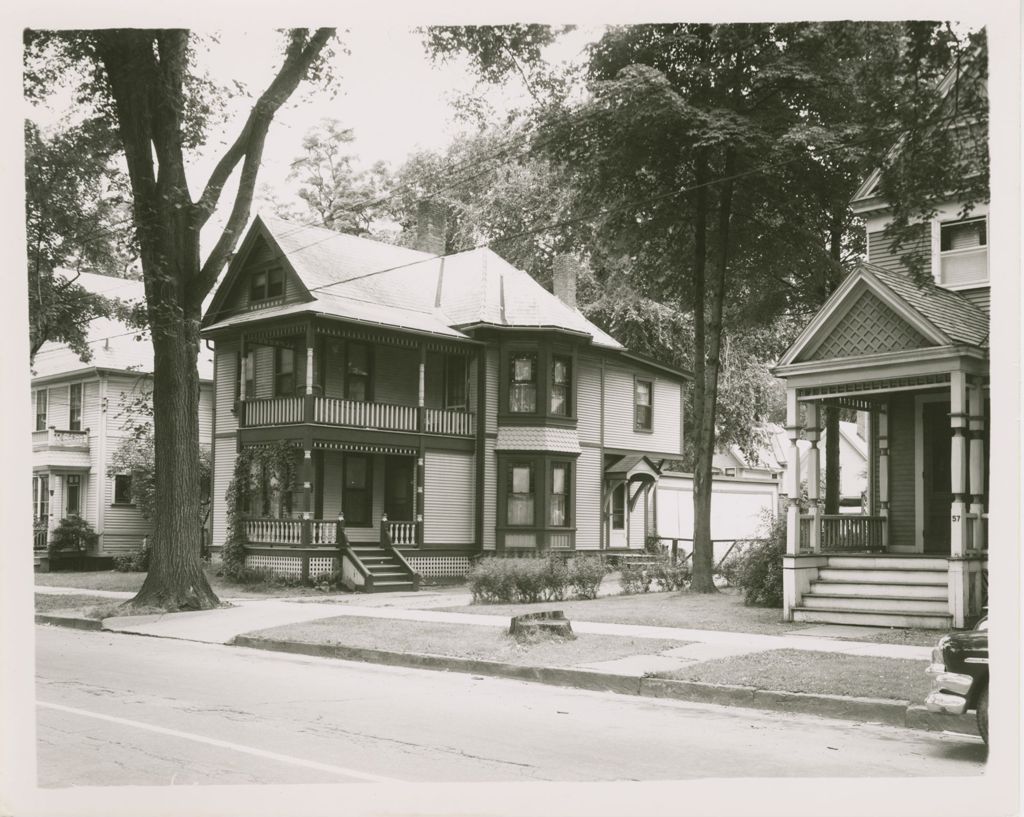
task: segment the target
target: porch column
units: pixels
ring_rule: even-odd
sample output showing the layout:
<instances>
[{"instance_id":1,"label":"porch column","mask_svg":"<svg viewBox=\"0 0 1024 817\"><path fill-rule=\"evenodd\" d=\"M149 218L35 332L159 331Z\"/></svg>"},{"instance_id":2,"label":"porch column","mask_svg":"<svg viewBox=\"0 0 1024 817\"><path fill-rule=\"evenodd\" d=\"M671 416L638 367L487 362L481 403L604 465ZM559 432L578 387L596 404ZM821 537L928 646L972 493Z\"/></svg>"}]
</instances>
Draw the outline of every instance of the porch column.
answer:
<instances>
[{"instance_id":1,"label":"porch column","mask_svg":"<svg viewBox=\"0 0 1024 817\"><path fill-rule=\"evenodd\" d=\"M239 375L240 379L239 392L239 398L242 403L247 399L246 388L246 382L248 378L247 365L247 359L248 345L246 336L243 332L241 336L240 355L240 368Z\"/></svg>"},{"instance_id":2,"label":"porch column","mask_svg":"<svg viewBox=\"0 0 1024 817\"><path fill-rule=\"evenodd\" d=\"M419 346L418 389L418 404L417 402L418 429L421 434L425 431L425 384L426 352L426 344L422 341Z\"/></svg>"},{"instance_id":3,"label":"porch column","mask_svg":"<svg viewBox=\"0 0 1024 817\"><path fill-rule=\"evenodd\" d=\"M306 388L305 392L308 397L314 395L315 368L315 326L311 321L306 328Z\"/></svg>"},{"instance_id":4,"label":"porch column","mask_svg":"<svg viewBox=\"0 0 1024 817\"><path fill-rule=\"evenodd\" d=\"M303 521L301 532L301 542L304 547L309 547L312 543L311 521L313 517L313 496L312 483L313 477L312 452L310 448L305 448L303 454L303 461L301 466L303 495L303 511L302 515ZM303 558L304 573L308 568L308 559ZM305 574L302 578L309 578Z\"/></svg>"},{"instance_id":5,"label":"porch column","mask_svg":"<svg viewBox=\"0 0 1024 817\"><path fill-rule=\"evenodd\" d=\"M968 386L969 406L969 477L971 525L973 529L972 550L979 551L986 549L985 530L983 523L985 474L984 469L984 431L986 419L984 415L984 397L981 381L977 380Z\"/></svg>"},{"instance_id":6,"label":"porch column","mask_svg":"<svg viewBox=\"0 0 1024 817\"><path fill-rule=\"evenodd\" d=\"M950 376L950 421L952 429L951 452L951 491L952 495L951 514L950 554L954 557L962 557L967 549L967 470L966 466L967 446L966 433L968 429L967 396L966 374L961 371L953 371Z\"/></svg>"},{"instance_id":7,"label":"porch column","mask_svg":"<svg viewBox=\"0 0 1024 817\"><path fill-rule=\"evenodd\" d=\"M879 406L877 417L877 437L879 464L878 473L878 513L882 520L882 546L884 550L888 550L889 544L889 465L888 426L887 405Z\"/></svg>"},{"instance_id":8,"label":"porch column","mask_svg":"<svg viewBox=\"0 0 1024 817\"><path fill-rule=\"evenodd\" d=\"M808 501L808 513L810 518L809 543L812 552L819 552L821 536L819 499L820 489L820 451L818 444L820 440L819 413L819 404L812 401L804 404L805 408L805 416L804 427L805 438L810 442L810 449L808 453L807 483Z\"/></svg>"},{"instance_id":9,"label":"porch column","mask_svg":"<svg viewBox=\"0 0 1024 817\"><path fill-rule=\"evenodd\" d=\"M787 476L786 487L788 499L787 514L787 554L798 555L800 548L800 466L798 442L801 429L799 423L799 405L795 388L788 388L786 401L787 411L787 430L790 442L787 466Z\"/></svg>"},{"instance_id":10,"label":"porch column","mask_svg":"<svg viewBox=\"0 0 1024 817\"><path fill-rule=\"evenodd\" d=\"M425 450L421 443L417 456L415 473L416 485L414 500L414 509L416 546L422 546L424 541L424 486L425 464Z\"/></svg>"}]
</instances>

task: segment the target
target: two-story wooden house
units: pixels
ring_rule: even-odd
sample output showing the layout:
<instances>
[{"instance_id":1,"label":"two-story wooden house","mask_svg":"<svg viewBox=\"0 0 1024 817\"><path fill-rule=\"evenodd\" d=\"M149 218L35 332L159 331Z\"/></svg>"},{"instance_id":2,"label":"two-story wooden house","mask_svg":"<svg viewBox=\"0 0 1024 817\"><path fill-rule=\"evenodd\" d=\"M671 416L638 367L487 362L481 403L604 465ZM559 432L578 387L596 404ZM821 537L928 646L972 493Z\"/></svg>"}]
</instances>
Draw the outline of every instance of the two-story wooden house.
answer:
<instances>
[{"instance_id":1,"label":"two-story wooden house","mask_svg":"<svg viewBox=\"0 0 1024 817\"><path fill-rule=\"evenodd\" d=\"M482 553L512 554L642 548L653 522L647 501L657 478L659 459L678 458L682 450L684 373L634 355L575 309L575 267L563 257L554 270L557 296L486 248L443 256L438 225L425 207L419 251L266 217L256 218L206 312L203 334L215 343L215 384L213 544L225 542L227 518L226 493L241 448L285 440L294 446L298 476L291 494L267 501L246 520L247 564L299 577L341 569L352 585L376 590L409 587L412 571L427 576L459 575L468 569L470 558ZM343 542L337 542L339 517L343 517Z\"/></svg>"},{"instance_id":2,"label":"two-story wooden house","mask_svg":"<svg viewBox=\"0 0 1024 817\"><path fill-rule=\"evenodd\" d=\"M34 546L36 565L45 565L49 535L65 516L77 515L89 522L98 534L98 542L78 562L92 563L139 549L151 526L132 502L130 474L108 475L112 455L126 435L125 422L140 419L132 401L152 391L153 353L148 339L137 340L139 332L114 319L98 318L90 322L87 338L92 360L84 362L65 344L46 342L33 360L31 385L34 424L32 434ZM131 303L144 299L143 282L82 272L74 281L95 294ZM200 414L200 440L208 447L211 441L213 400L212 355L205 349L199 361L201 385Z\"/></svg>"},{"instance_id":3,"label":"two-story wooden house","mask_svg":"<svg viewBox=\"0 0 1024 817\"><path fill-rule=\"evenodd\" d=\"M851 206L867 221L867 260L845 279L783 357L775 373L786 380L789 436L794 450L801 435L811 443L805 475L800 472L801 459L791 455L788 466L788 551L784 561L785 615L793 620L946 628L961 625L980 612L987 589L989 314L988 206L982 203L965 218L958 201L943 202L934 220L920 224L917 251L930 273L930 280L917 284L900 258L883 234L890 215L879 193L879 172L874 172L857 192ZM866 413L869 429L868 508L866 514L828 516L820 513L818 483L821 406L832 404ZM803 512L797 488L806 479L810 506ZM945 82L946 91L953 87L953 74Z\"/></svg>"}]
</instances>

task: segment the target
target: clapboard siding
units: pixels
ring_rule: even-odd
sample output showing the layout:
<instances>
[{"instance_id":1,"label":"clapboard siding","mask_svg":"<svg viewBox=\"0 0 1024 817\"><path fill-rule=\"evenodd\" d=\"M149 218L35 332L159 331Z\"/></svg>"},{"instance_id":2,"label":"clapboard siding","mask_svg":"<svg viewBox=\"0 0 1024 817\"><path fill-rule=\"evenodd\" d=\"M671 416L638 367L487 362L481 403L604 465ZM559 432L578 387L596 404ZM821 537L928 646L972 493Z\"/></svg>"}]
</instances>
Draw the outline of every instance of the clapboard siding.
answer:
<instances>
[{"instance_id":1,"label":"clapboard siding","mask_svg":"<svg viewBox=\"0 0 1024 817\"><path fill-rule=\"evenodd\" d=\"M141 548L144 536L149 535L136 532L127 534L108 534L102 537L102 553L105 555L112 555L130 553Z\"/></svg>"},{"instance_id":2,"label":"clapboard siding","mask_svg":"<svg viewBox=\"0 0 1024 817\"><path fill-rule=\"evenodd\" d=\"M234 411L239 378L238 356L240 347L237 341L222 341L217 343L215 361L216 403L216 433L230 432L237 429L237 417Z\"/></svg>"},{"instance_id":3,"label":"clapboard siding","mask_svg":"<svg viewBox=\"0 0 1024 817\"><path fill-rule=\"evenodd\" d=\"M227 533L227 507L226 494L234 474L235 463L237 458L235 437L217 437L214 442L215 449L212 493L213 505L211 513L212 535L212 543L214 547L220 547L224 544Z\"/></svg>"},{"instance_id":4,"label":"clapboard siding","mask_svg":"<svg viewBox=\"0 0 1024 817\"><path fill-rule=\"evenodd\" d=\"M419 374L419 355L418 351L383 345L374 347L374 371L373 398L375 402L408 405L418 405Z\"/></svg>"},{"instance_id":5,"label":"clapboard siding","mask_svg":"<svg viewBox=\"0 0 1024 817\"><path fill-rule=\"evenodd\" d=\"M475 459L472 455L434 451L425 451L424 497L424 544L470 544L474 543L475 517Z\"/></svg>"},{"instance_id":6,"label":"clapboard siding","mask_svg":"<svg viewBox=\"0 0 1024 817\"><path fill-rule=\"evenodd\" d=\"M915 461L915 400L913 394L897 394L890 397L888 437L889 441L890 543L895 546L914 546L916 539L916 520L915 491L917 479Z\"/></svg>"},{"instance_id":7,"label":"clapboard siding","mask_svg":"<svg viewBox=\"0 0 1024 817\"><path fill-rule=\"evenodd\" d=\"M485 432L490 433L497 433L499 362L498 351L494 349L487 349L486 354L486 391L485 395L486 407L486 413Z\"/></svg>"},{"instance_id":8,"label":"clapboard siding","mask_svg":"<svg viewBox=\"0 0 1024 817\"><path fill-rule=\"evenodd\" d=\"M90 433L90 447L94 445L100 429L100 410L99 383L96 379L84 383L83 387L82 424L82 429L88 429Z\"/></svg>"},{"instance_id":9,"label":"clapboard siding","mask_svg":"<svg viewBox=\"0 0 1024 817\"><path fill-rule=\"evenodd\" d=\"M678 382L655 377L644 377L653 381L652 432L638 432L634 430L634 372L616 367L607 367L605 374L605 434L604 445L615 448L664 453L681 453L681 390Z\"/></svg>"},{"instance_id":10,"label":"clapboard siding","mask_svg":"<svg viewBox=\"0 0 1024 817\"><path fill-rule=\"evenodd\" d=\"M975 306L982 310L987 314L990 314L991 289L987 286L979 289L963 290L959 293L968 300Z\"/></svg>"},{"instance_id":11,"label":"clapboard siding","mask_svg":"<svg viewBox=\"0 0 1024 817\"><path fill-rule=\"evenodd\" d=\"M580 441L596 443L600 442L601 380L601 374L599 366L596 362L580 360L577 384L577 403L578 433Z\"/></svg>"},{"instance_id":12,"label":"clapboard siding","mask_svg":"<svg viewBox=\"0 0 1024 817\"><path fill-rule=\"evenodd\" d=\"M69 386L65 383L48 388L47 415L46 426L64 430L69 428Z\"/></svg>"},{"instance_id":13,"label":"clapboard siding","mask_svg":"<svg viewBox=\"0 0 1024 817\"><path fill-rule=\"evenodd\" d=\"M897 251L893 251L891 240L885 237L883 229L868 234L868 262L894 272L904 272L907 268L901 257L910 253L919 256L930 267L931 242L930 231L925 229L925 225L918 225L917 236L913 239L904 243Z\"/></svg>"},{"instance_id":14,"label":"clapboard siding","mask_svg":"<svg viewBox=\"0 0 1024 817\"><path fill-rule=\"evenodd\" d=\"M600 448L584 448L577 461L576 488L576 550L598 550L601 546L601 491L602 473Z\"/></svg>"},{"instance_id":15,"label":"clapboard siding","mask_svg":"<svg viewBox=\"0 0 1024 817\"><path fill-rule=\"evenodd\" d=\"M484 445L485 458L484 471L483 531L483 550L494 550L496 546L496 514L497 502L496 461L495 448L496 442L494 438L486 438Z\"/></svg>"},{"instance_id":16,"label":"clapboard siding","mask_svg":"<svg viewBox=\"0 0 1024 817\"><path fill-rule=\"evenodd\" d=\"M212 384L200 384L200 396L198 408L198 421L199 443L209 451L211 446L213 431L214 393Z\"/></svg>"}]
</instances>

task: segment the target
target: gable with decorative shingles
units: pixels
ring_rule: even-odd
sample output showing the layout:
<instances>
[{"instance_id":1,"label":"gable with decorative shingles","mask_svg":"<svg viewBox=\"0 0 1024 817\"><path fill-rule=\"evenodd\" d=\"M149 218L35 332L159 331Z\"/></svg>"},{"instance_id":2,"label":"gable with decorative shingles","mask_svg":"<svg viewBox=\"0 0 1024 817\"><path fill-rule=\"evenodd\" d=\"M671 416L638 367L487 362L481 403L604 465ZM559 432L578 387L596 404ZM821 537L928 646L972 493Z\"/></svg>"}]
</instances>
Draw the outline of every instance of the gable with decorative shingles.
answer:
<instances>
[{"instance_id":1,"label":"gable with decorative shingles","mask_svg":"<svg viewBox=\"0 0 1024 817\"><path fill-rule=\"evenodd\" d=\"M918 349L934 345L887 305L870 289L865 289L836 326L812 352L800 357L804 360L821 360Z\"/></svg>"}]
</instances>

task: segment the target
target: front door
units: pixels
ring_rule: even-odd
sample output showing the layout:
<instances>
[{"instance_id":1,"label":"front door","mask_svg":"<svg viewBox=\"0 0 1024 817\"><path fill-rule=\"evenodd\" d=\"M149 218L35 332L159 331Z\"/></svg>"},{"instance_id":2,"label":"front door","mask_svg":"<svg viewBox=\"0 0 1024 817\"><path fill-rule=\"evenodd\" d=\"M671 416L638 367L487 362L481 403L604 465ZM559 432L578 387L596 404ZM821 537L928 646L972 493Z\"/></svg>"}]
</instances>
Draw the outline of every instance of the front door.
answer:
<instances>
[{"instance_id":1,"label":"front door","mask_svg":"<svg viewBox=\"0 0 1024 817\"><path fill-rule=\"evenodd\" d=\"M950 515L952 498L951 487L951 441L952 433L949 415L950 405L945 402L923 403L922 428L923 444L923 547L925 553L948 555L950 551Z\"/></svg>"},{"instance_id":2,"label":"front door","mask_svg":"<svg viewBox=\"0 0 1024 817\"><path fill-rule=\"evenodd\" d=\"M414 474L415 460L411 457L388 456L385 463L385 493L384 510L389 520L396 521L414 521Z\"/></svg>"},{"instance_id":3,"label":"front door","mask_svg":"<svg viewBox=\"0 0 1024 817\"><path fill-rule=\"evenodd\" d=\"M609 533L609 548L626 548L628 544L626 523L627 515L626 486L625 482L620 482L611 489L611 493L607 518L607 526Z\"/></svg>"}]
</instances>

